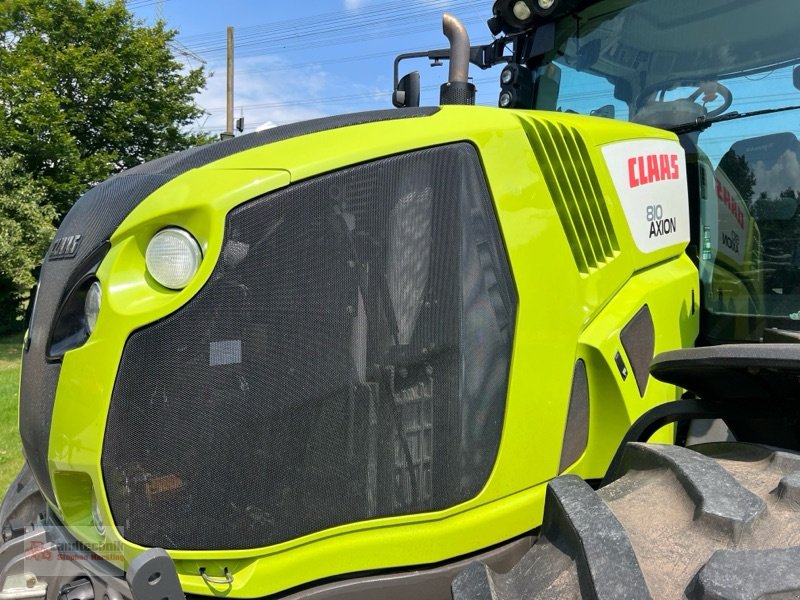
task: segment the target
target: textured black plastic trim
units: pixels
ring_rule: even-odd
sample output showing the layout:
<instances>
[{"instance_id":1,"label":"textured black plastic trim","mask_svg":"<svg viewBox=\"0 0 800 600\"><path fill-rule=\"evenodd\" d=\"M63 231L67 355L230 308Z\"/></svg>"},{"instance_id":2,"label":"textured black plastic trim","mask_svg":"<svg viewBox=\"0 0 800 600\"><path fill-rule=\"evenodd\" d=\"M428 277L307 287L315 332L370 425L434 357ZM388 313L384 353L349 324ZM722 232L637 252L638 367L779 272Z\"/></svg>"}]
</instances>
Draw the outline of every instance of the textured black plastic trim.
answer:
<instances>
[{"instance_id":1,"label":"textured black plastic trim","mask_svg":"<svg viewBox=\"0 0 800 600\"><path fill-rule=\"evenodd\" d=\"M636 381L640 396L644 397L649 377L649 368L654 355L655 345L655 331L652 316L648 306L644 305L621 330L620 335L621 342L627 356Z\"/></svg>"},{"instance_id":2,"label":"textured black plastic trim","mask_svg":"<svg viewBox=\"0 0 800 600\"><path fill-rule=\"evenodd\" d=\"M683 349L661 353L652 361L651 374L657 379L692 391L705 398L722 398L728 399L745 398L772 399L783 401L790 399L800 399L800 388L797 384L797 376L800 372L800 344L732 344L721 346Z\"/></svg>"},{"instance_id":3,"label":"textured black plastic trim","mask_svg":"<svg viewBox=\"0 0 800 600\"><path fill-rule=\"evenodd\" d=\"M444 105L475 105L475 95L476 89L473 83L465 82L445 82L440 89L440 102Z\"/></svg>"},{"instance_id":4,"label":"textured black plastic trim","mask_svg":"<svg viewBox=\"0 0 800 600\"><path fill-rule=\"evenodd\" d=\"M431 116L439 112L438 106L417 108L388 109L339 115L304 121L281 126L219 142L196 147L145 163L126 172L129 174L167 174L178 175L190 170L243 151L292 138L335 129L377 122Z\"/></svg>"},{"instance_id":5,"label":"textured black plastic trim","mask_svg":"<svg viewBox=\"0 0 800 600\"><path fill-rule=\"evenodd\" d=\"M425 565L403 569L395 572L378 573L362 576L355 576L325 583L316 582L303 589L294 591L285 596L280 596L282 600L373 600L377 598L381 600L442 600L451 598L451 584L454 578L470 564L486 563L501 572L509 570L532 546L533 538L525 536L469 557L434 565ZM190 596L191 600L203 600L203 596Z\"/></svg>"},{"instance_id":6,"label":"textured black plastic trim","mask_svg":"<svg viewBox=\"0 0 800 600\"><path fill-rule=\"evenodd\" d=\"M129 176L123 174L114 177L96 186L81 196L63 220L55 236L56 240L81 235L81 241L73 258L50 261L46 258L41 268L34 309L32 313L26 350L23 354L20 390L20 434L25 455L44 495L54 502L47 461L53 404L60 374L60 363L53 363L46 358L51 330L66 293L81 275L87 260L91 262L93 253L108 239L127 215L145 198L168 181L169 177L158 175Z\"/></svg>"},{"instance_id":7,"label":"textured black plastic trim","mask_svg":"<svg viewBox=\"0 0 800 600\"><path fill-rule=\"evenodd\" d=\"M165 550L158 548L152 548L138 555L131 563L126 573L126 579L131 588L131 592L135 600L184 600L185 596L180 585L174 563Z\"/></svg>"},{"instance_id":8,"label":"textured black plastic trim","mask_svg":"<svg viewBox=\"0 0 800 600\"><path fill-rule=\"evenodd\" d=\"M88 288L96 279L95 274L101 262L110 248L110 242L105 241L90 254L73 273L65 287L65 292L61 300L50 330L46 353L47 359L52 361L60 360L67 351L82 346L87 340L90 334L84 322L74 322L83 318L83 306ZM71 336L64 335L69 329L70 322L79 331Z\"/></svg>"},{"instance_id":9,"label":"textured black plastic trim","mask_svg":"<svg viewBox=\"0 0 800 600\"><path fill-rule=\"evenodd\" d=\"M584 452L588 443L590 410L589 397L589 386L585 362L581 358L575 363L566 425L563 439L559 473L563 471L577 460Z\"/></svg>"}]
</instances>

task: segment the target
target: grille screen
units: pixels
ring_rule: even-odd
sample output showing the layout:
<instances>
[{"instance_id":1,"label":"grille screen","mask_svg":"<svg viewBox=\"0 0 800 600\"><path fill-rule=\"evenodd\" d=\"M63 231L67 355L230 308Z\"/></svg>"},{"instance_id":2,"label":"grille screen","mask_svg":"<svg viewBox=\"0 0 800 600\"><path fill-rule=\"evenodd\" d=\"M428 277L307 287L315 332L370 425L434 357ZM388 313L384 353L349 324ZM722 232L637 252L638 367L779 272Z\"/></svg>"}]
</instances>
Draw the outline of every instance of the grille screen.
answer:
<instances>
[{"instance_id":1,"label":"grille screen","mask_svg":"<svg viewBox=\"0 0 800 600\"><path fill-rule=\"evenodd\" d=\"M469 144L458 144L391 157L315 178L242 205L227 217L223 253L208 283L190 303L166 319L134 333L126 344L109 412L102 463L113 516L127 539L141 545L186 549L235 549L270 545L317 530L358 520L441 509L471 498L484 486L494 463L502 429L516 299L477 154Z\"/></svg>"}]
</instances>

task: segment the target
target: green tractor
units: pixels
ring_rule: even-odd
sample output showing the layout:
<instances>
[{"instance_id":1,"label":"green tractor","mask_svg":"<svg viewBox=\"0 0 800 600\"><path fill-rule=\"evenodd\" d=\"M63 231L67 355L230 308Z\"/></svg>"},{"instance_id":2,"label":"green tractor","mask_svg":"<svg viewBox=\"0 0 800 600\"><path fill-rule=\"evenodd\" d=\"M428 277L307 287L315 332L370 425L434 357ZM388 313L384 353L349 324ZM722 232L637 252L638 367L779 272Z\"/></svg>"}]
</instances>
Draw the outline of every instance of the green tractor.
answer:
<instances>
[{"instance_id":1,"label":"green tractor","mask_svg":"<svg viewBox=\"0 0 800 600\"><path fill-rule=\"evenodd\" d=\"M792 125L800 99L800 15L794 0L497 0L492 8L490 44L472 47L462 24L448 14L442 23L451 48L397 57L395 108L297 123L188 150L128 170L86 192L65 217L45 257L23 350L19 426L27 463L0 505L0 600L181 600L185 597L272 598L752 598L797 593L800 525L800 385L800 246L800 144ZM419 107L419 74L398 77L399 61L419 56L450 61L439 107ZM498 108L475 106L469 67L502 66ZM724 421L721 435L702 433L711 418Z\"/></svg>"}]
</instances>

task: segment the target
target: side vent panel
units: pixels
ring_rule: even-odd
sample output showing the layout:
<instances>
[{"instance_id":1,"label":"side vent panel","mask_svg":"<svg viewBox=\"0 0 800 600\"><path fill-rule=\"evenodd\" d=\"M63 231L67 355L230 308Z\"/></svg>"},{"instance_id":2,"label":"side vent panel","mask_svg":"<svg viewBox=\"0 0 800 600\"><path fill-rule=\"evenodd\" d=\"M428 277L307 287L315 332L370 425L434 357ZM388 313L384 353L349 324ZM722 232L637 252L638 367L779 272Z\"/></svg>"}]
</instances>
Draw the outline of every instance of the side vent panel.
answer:
<instances>
[{"instance_id":1,"label":"side vent panel","mask_svg":"<svg viewBox=\"0 0 800 600\"><path fill-rule=\"evenodd\" d=\"M655 338L654 323L648 306L644 305L623 328L620 333L621 342L629 361L639 390L640 396L644 397L649 377L649 368L654 356Z\"/></svg>"},{"instance_id":2,"label":"side vent panel","mask_svg":"<svg viewBox=\"0 0 800 600\"><path fill-rule=\"evenodd\" d=\"M575 128L534 119L530 119L524 124L536 158L541 168L579 271L584 274L588 274L613 260L619 251L619 245L599 182L591 162L585 142Z\"/></svg>"},{"instance_id":3,"label":"side vent panel","mask_svg":"<svg viewBox=\"0 0 800 600\"><path fill-rule=\"evenodd\" d=\"M579 359L575 364L567 419L562 447L562 451L559 469L559 475L583 454L588 444L589 422L589 397L588 378L584 361Z\"/></svg>"}]
</instances>

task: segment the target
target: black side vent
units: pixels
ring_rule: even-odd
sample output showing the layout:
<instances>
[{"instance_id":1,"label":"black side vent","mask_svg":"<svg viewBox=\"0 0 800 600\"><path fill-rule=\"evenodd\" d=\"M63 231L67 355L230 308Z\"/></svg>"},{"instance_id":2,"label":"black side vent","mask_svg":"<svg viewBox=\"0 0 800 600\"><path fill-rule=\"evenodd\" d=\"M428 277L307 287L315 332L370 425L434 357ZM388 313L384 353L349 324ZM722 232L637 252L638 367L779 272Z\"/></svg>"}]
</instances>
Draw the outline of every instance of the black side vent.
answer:
<instances>
[{"instance_id":1,"label":"black side vent","mask_svg":"<svg viewBox=\"0 0 800 600\"><path fill-rule=\"evenodd\" d=\"M654 356L655 340L654 326L651 313L648 306L644 305L625 326L621 331L620 336L622 345L627 355L639 390L640 396L644 396L649 376L649 368Z\"/></svg>"},{"instance_id":2,"label":"black side vent","mask_svg":"<svg viewBox=\"0 0 800 600\"><path fill-rule=\"evenodd\" d=\"M589 430L589 395L588 378L584 361L580 358L575 364L566 426L563 440L559 474L581 457L587 446Z\"/></svg>"}]
</instances>

